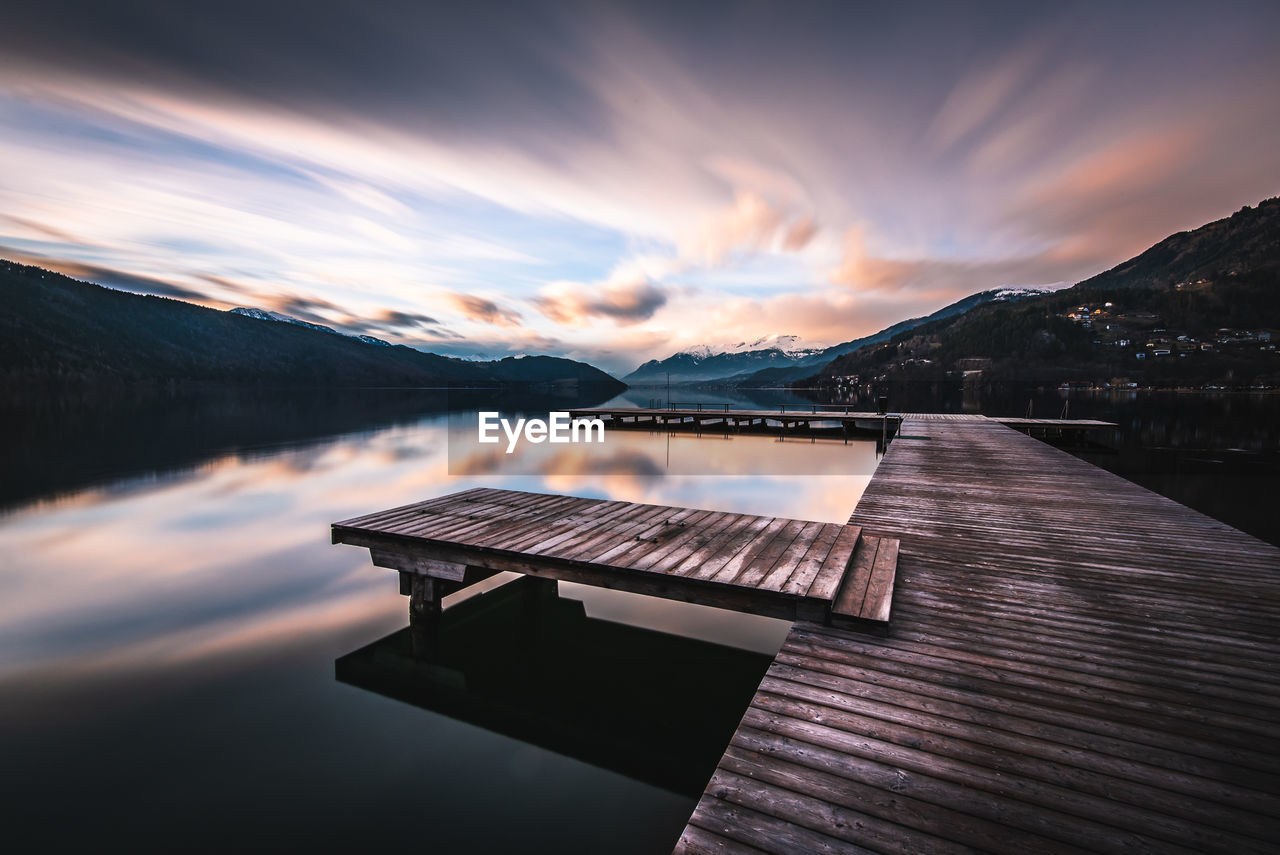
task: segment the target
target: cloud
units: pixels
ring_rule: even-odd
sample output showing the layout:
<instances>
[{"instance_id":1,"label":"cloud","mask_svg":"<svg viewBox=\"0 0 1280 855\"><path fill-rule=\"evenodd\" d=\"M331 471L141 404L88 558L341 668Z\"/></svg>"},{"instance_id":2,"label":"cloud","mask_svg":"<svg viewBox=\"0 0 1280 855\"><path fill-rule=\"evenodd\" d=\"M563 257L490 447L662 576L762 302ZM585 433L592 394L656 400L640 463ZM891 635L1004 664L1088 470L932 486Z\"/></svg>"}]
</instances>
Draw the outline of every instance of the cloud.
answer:
<instances>
[{"instance_id":1,"label":"cloud","mask_svg":"<svg viewBox=\"0 0 1280 855\"><path fill-rule=\"evenodd\" d=\"M728 341L737 338L748 339L760 330L760 318L766 318L773 329L798 336L813 344L832 345L873 333L908 317L928 314L964 295L942 292L918 294L855 294L842 289L827 289L810 293L785 294L761 299L740 298L723 302L710 313L710 322Z\"/></svg>"},{"instance_id":2,"label":"cloud","mask_svg":"<svg viewBox=\"0 0 1280 855\"><path fill-rule=\"evenodd\" d=\"M929 130L930 139L938 149L946 149L962 141L992 120L1013 100L1020 89L1026 86L1033 71L1045 52L1045 46L1037 41L1020 45L993 65L967 73L957 82L939 110Z\"/></svg>"},{"instance_id":3,"label":"cloud","mask_svg":"<svg viewBox=\"0 0 1280 855\"><path fill-rule=\"evenodd\" d=\"M7 257L25 264L37 266L63 274L67 276L111 288L138 294L153 295L189 300L203 298L199 292L168 281L100 265L54 258L1 246L0 250Z\"/></svg>"},{"instance_id":4,"label":"cloud","mask_svg":"<svg viewBox=\"0 0 1280 855\"><path fill-rule=\"evenodd\" d=\"M518 327L522 325L522 316L513 310L501 306L491 299L468 294L453 293L449 296L454 306L466 317L470 320L506 327Z\"/></svg>"},{"instance_id":5,"label":"cloud","mask_svg":"<svg viewBox=\"0 0 1280 855\"><path fill-rule=\"evenodd\" d=\"M647 320L668 301L667 294L662 288L643 278L614 278L608 281L592 284L560 282L549 285L532 303L547 317L559 324L574 327L583 326L595 318L603 318L620 325L631 325Z\"/></svg>"},{"instance_id":6,"label":"cloud","mask_svg":"<svg viewBox=\"0 0 1280 855\"><path fill-rule=\"evenodd\" d=\"M1091 248L1061 243L1035 251L1001 258L949 258L929 257L902 259L876 257L866 250L862 228L854 227L846 232L840 264L830 272L829 280L858 294L869 294L907 301L944 299L948 303L979 291L1003 287L1069 285L1100 269Z\"/></svg>"},{"instance_id":7,"label":"cloud","mask_svg":"<svg viewBox=\"0 0 1280 855\"><path fill-rule=\"evenodd\" d=\"M402 329L407 329L436 326L440 323L434 318L423 314L390 309L383 309L372 317L373 322L385 328Z\"/></svg>"},{"instance_id":8,"label":"cloud","mask_svg":"<svg viewBox=\"0 0 1280 855\"><path fill-rule=\"evenodd\" d=\"M866 250L863 227L855 226L847 230L843 239L843 255L840 265L829 276L833 283L843 285L855 290L896 290L906 286L920 269L920 263L872 256Z\"/></svg>"},{"instance_id":9,"label":"cloud","mask_svg":"<svg viewBox=\"0 0 1280 855\"><path fill-rule=\"evenodd\" d=\"M819 230L817 223L811 215L806 215L792 222L783 233L781 244L783 249L790 252L798 252L807 246L817 234Z\"/></svg>"},{"instance_id":10,"label":"cloud","mask_svg":"<svg viewBox=\"0 0 1280 855\"><path fill-rule=\"evenodd\" d=\"M58 242L73 245L81 243L80 239L64 230L48 224L31 219L10 214L0 213L0 218L27 231Z\"/></svg>"},{"instance_id":11,"label":"cloud","mask_svg":"<svg viewBox=\"0 0 1280 855\"><path fill-rule=\"evenodd\" d=\"M213 285L220 289L234 293L251 293L252 289L242 283L227 277L206 273L196 272L193 274L195 278Z\"/></svg>"},{"instance_id":12,"label":"cloud","mask_svg":"<svg viewBox=\"0 0 1280 855\"><path fill-rule=\"evenodd\" d=\"M384 306L416 307L425 294L485 294L461 306L449 298L423 307L442 318L466 315L493 354L520 348L537 333L567 352L605 353L614 361L682 334L719 341L713 308L755 294L742 336L783 332L787 318L833 330L822 313L857 326L872 303L892 321L918 309L922 300L1000 285L1075 281L1123 260L1173 230L1192 227L1280 191L1280 103L1274 96L1280 61L1267 40L1280 24L1280 6L1229 4L1211 17L1192 4L1169 3L1159 16L1122 4L1006 10L939 7L923 18L897 8L828 4L805 15L784 15L766 3L736 7L731 30L697 4L571 7L530 2L496 16L466 5L385 7L372 15L355 3L324 0L302 16L251 16L235 1L206 9L201 28L183 27L155 0L127 0L127 8L54 0L17 9L0 29L0 200L16 248L132 276L132 286L214 302L279 292L324 302L263 305L336 324L376 318ZM447 333L420 327L405 332L434 341Z\"/></svg>"},{"instance_id":13,"label":"cloud","mask_svg":"<svg viewBox=\"0 0 1280 855\"><path fill-rule=\"evenodd\" d=\"M803 249L817 232L817 226L812 214L792 219L758 193L753 191L739 191L730 206L705 219L696 232L681 245L681 255L707 265L721 264L734 253L784 250L793 252Z\"/></svg>"},{"instance_id":14,"label":"cloud","mask_svg":"<svg viewBox=\"0 0 1280 855\"><path fill-rule=\"evenodd\" d=\"M317 297L295 294L279 294L277 295L263 295L257 299L269 309L302 320L322 324L334 323L336 318L349 314L346 309L328 300Z\"/></svg>"}]
</instances>

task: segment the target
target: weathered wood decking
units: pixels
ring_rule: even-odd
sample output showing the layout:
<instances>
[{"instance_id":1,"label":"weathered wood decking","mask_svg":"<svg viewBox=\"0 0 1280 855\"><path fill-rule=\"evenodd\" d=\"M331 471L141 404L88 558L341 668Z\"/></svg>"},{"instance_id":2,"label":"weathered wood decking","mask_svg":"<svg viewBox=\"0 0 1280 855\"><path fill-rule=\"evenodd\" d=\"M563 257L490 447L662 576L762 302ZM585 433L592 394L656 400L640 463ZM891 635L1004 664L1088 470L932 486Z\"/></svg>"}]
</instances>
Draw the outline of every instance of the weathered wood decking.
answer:
<instances>
[{"instance_id":1,"label":"weathered wood decking","mask_svg":"<svg viewBox=\"0 0 1280 855\"><path fill-rule=\"evenodd\" d=\"M526 492L478 488L333 524L332 541L370 548L374 562L412 575L461 584L470 568L492 571L514 571L537 577L590 584L794 620L830 621L876 630L889 621L898 546L891 539L862 537L858 526Z\"/></svg>"},{"instance_id":2,"label":"weathered wood decking","mask_svg":"<svg viewBox=\"0 0 1280 855\"><path fill-rule=\"evenodd\" d=\"M575 418L601 418L609 427L620 428L630 427L649 428L693 427L703 429L718 427L735 429L775 426L785 430L822 425L839 426L847 430L880 431L887 426L891 432L909 415L854 411L847 407L781 407L777 409L733 409L725 405L702 405L696 407L656 408L601 407L570 410L570 415ZM1091 419L1041 419L1010 417L1000 417L992 420L1021 429L1036 428L1078 432L1115 427L1114 423ZM960 414L959 419L971 418Z\"/></svg>"},{"instance_id":3,"label":"weathered wood decking","mask_svg":"<svg viewBox=\"0 0 1280 855\"><path fill-rule=\"evenodd\" d=\"M907 418L849 522L870 534L900 539L892 636L877 639L811 623L796 623L763 682L678 844L677 852L1277 852L1280 846L1280 550L1008 428L981 417Z\"/></svg>"},{"instance_id":4,"label":"weathered wood decking","mask_svg":"<svg viewBox=\"0 0 1280 855\"><path fill-rule=\"evenodd\" d=\"M1113 428L1118 426L1114 423L1101 420L1089 419L1028 418L1016 417L995 417L990 420L1006 426L1019 429L1036 428L1051 428L1059 430L1090 430L1100 428Z\"/></svg>"}]
</instances>

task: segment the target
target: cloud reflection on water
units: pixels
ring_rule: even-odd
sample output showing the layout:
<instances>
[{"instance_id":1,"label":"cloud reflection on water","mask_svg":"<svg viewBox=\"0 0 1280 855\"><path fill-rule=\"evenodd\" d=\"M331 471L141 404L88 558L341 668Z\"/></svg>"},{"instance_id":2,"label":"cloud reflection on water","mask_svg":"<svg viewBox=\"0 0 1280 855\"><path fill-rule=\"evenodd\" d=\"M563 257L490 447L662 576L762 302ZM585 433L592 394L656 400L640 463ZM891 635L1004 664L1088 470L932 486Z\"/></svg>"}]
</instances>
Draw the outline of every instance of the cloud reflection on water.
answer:
<instances>
[{"instance_id":1,"label":"cloud reflection on water","mask_svg":"<svg viewBox=\"0 0 1280 855\"><path fill-rule=\"evenodd\" d=\"M668 436L610 431L607 446L524 446L516 456L467 457L466 475L448 475L446 420L431 416L418 424L350 434L319 445L228 454L175 476L137 478L17 509L0 522L0 681L75 680L77 675L184 667L194 662L246 655L359 624L389 629L404 623L404 606L391 573L372 566L365 551L328 545L327 526L333 521L474 486L495 486L833 521L846 520L869 477L867 444L778 442L768 437L670 437L671 468L667 468ZM654 619L670 630L687 621L678 607L583 589L571 593L620 620ZM835 478L785 472L787 465L800 472L855 472ZM680 474L686 471L731 473L719 476ZM733 615L719 615L712 623L731 624ZM777 466L773 474L741 474Z\"/></svg>"}]
</instances>

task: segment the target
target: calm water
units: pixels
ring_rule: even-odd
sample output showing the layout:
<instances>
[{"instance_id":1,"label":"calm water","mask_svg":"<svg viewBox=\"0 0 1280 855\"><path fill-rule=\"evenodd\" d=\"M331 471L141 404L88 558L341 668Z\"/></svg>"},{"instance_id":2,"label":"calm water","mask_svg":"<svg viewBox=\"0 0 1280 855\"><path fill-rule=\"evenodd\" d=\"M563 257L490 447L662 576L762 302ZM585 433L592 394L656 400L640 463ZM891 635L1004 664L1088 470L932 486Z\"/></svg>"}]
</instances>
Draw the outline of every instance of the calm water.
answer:
<instances>
[{"instance_id":1,"label":"calm water","mask_svg":"<svg viewBox=\"0 0 1280 855\"><path fill-rule=\"evenodd\" d=\"M372 392L280 397L235 395L88 406L73 402L6 420L0 527L0 780L10 830L53 850L109 844L135 849L427 847L433 851L668 851L787 625L780 622L564 584L532 642L521 630L521 606L514 588L450 600L447 661L426 667L405 654L407 611L393 572L371 566L366 551L328 544L329 522L474 486L498 486L843 522L875 467L874 444L618 433L589 454L549 455L545 446L509 459L449 444L461 417L438 394ZM540 413L575 402L528 400L507 406Z\"/></svg>"},{"instance_id":2,"label":"calm water","mask_svg":"<svg viewBox=\"0 0 1280 855\"><path fill-rule=\"evenodd\" d=\"M373 567L364 551L328 543L329 522L473 486L498 486L836 521L847 519L875 465L874 444L613 432L604 448L531 447L511 458L464 441L473 412L494 403L426 392L366 391L285 396L234 395L50 405L0 418L0 714L0 786L9 830L50 849L114 846L143 850L425 847L438 851L667 852L787 626L779 622L565 584L531 631L522 593L512 586L449 601L444 657L426 665L408 655L406 607L393 572ZM1080 455L1274 542L1272 499L1278 483L1276 397L1059 394L1051 390L977 402L969 396L898 391L890 407L1018 414L1096 416L1121 423ZM502 402L513 415L600 402L530 398ZM801 402L788 392L727 399L746 407Z\"/></svg>"}]
</instances>

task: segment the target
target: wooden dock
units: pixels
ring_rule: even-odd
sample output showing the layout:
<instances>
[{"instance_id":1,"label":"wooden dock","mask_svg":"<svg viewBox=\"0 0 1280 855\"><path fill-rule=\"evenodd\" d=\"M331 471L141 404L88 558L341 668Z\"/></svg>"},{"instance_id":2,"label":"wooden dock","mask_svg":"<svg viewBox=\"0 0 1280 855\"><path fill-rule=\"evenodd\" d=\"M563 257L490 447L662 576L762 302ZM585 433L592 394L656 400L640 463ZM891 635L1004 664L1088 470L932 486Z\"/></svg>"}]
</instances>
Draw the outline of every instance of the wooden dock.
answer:
<instances>
[{"instance_id":1,"label":"wooden dock","mask_svg":"<svg viewBox=\"0 0 1280 855\"><path fill-rule=\"evenodd\" d=\"M892 634L879 639L809 622L796 623L755 696L677 846L677 852L1002 852L1275 853L1280 846L1280 550L984 417L907 417L849 522L866 534L900 540Z\"/></svg>"},{"instance_id":2,"label":"wooden dock","mask_svg":"<svg viewBox=\"0 0 1280 855\"><path fill-rule=\"evenodd\" d=\"M414 597L413 616L427 620L447 593L493 572L513 571L540 578L582 583L787 619L834 623L882 632L890 617L898 544L889 538L863 536L859 526L517 491L478 488L333 524L332 541L369 548L375 564L402 572L402 590Z\"/></svg>"},{"instance_id":3,"label":"wooden dock","mask_svg":"<svg viewBox=\"0 0 1280 855\"><path fill-rule=\"evenodd\" d=\"M733 409L726 405L699 405L690 407L668 408L602 407L569 410L571 418L600 418L608 428L635 429L683 429L701 432L795 432L800 430L838 432L847 435L854 432L872 433L893 436L904 418L912 418L911 414L863 412L846 407L798 406L773 409ZM1093 419L1041 419L1010 417L999 417L991 420L1027 432L1034 430L1078 433L1116 427L1115 423ZM956 418L961 420L974 417L957 414Z\"/></svg>"},{"instance_id":4,"label":"wooden dock","mask_svg":"<svg viewBox=\"0 0 1280 855\"><path fill-rule=\"evenodd\" d=\"M588 408L569 411L572 418L600 418L608 428L679 429L713 432L717 430L728 432L790 432L819 429L837 430L846 433L857 431L892 434L902 418L897 415L813 407L781 407L777 409L732 409L726 406L708 405L676 408Z\"/></svg>"},{"instance_id":5,"label":"wooden dock","mask_svg":"<svg viewBox=\"0 0 1280 855\"><path fill-rule=\"evenodd\" d=\"M1060 430L1088 430L1117 427L1116 423L1093 419L1065 419L1043 418L993 417L988 420L1010 427L1021 430L1032 428L1050 428Z\"/></svg>"}]
</instances>

